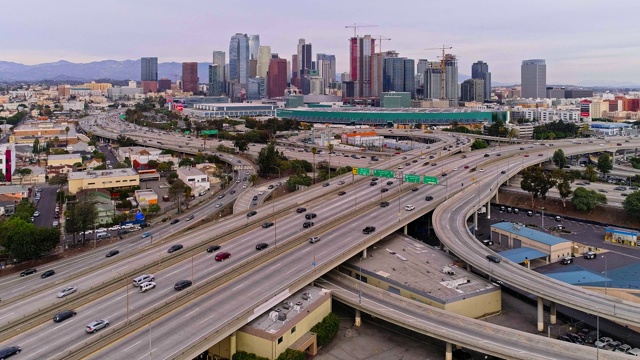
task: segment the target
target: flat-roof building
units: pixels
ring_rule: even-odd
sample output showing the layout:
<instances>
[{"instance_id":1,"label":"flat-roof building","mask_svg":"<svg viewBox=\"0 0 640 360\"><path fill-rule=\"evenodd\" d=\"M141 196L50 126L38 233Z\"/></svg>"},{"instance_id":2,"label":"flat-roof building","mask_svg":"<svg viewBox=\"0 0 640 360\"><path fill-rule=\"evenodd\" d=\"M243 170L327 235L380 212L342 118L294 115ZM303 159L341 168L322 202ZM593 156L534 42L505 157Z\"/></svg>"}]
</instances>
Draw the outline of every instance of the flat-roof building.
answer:
<instances>
[{"instance_id":1,"label":"flat-roof building","mask_svg":"<svg viewBox=\"0 0 640 360\"><path fill-rule=\"evenodd\" d=\"M210 190L210 184L208 176L202 171L194 167L184 167L178 169L177 172L178 178L193 189L199 188L203 190Z\"/></svg>"},{"instance_id":2,"label":"flat-roof building","mask_svg":"<svg viewBox=\"0 0 640 360\"><path fill-rule=\"evenodd\" d=\"M47 160L47 166L50 167L62 166L67 165L72 166L77 163L82 163L82 155L75 153L70 154L48 155Z\"/></svg>"},{"instance_id":3,"label":"flat-roof building","mask_svg":"<svg viewBox=\"0 0 640 360\"><path fill-rule=\"evenodd\" d=\"M502 222L491 225L491 240L502 245L506 240L506 244L510 249L527 248L537 250L545 255L543 259L548 263L556 262L572 254L572 242L568 240L540 231L529 228L523 225L509 222ZM513 261L522 262L514 258ZM528 260L532 261L534 260L528 257Z\"/></svg>"},{"instance_id":4,"label":"flat-roof building","mask_svg":"<svg viewBox=\"0 0 640 360\"><path fill-rule=\"evenodd\" d=\"M68 179L69 193L74 194L81 190L92 189L105 189L125 187L139 186L139 175L132 169L126 168L124 169L104 170L80 172L72 172L67 175Z\"/></svg>"},{"instance_id":5,"label":"flat-roof building","mask_svg":"<svg viewBox=\"0 0 640 360\"><path fill-rule=\"evenodd\" d=\"M253 116L276 116L276 105L272 104L250 103L222 103L218 104L194 104L193 109L184 109L184 115L194 115L204 117L230 117Z\"/></svg>"},{"instance_id":6,"label":"flat-roof building","mask_svg":"<svg viewBox=\"0 0 640 360\"><path fill-rule=\"evenodd\" d=\"M394 234L377 243L372 247L367 249L367 257L362 259L359 255L338 266L339 271L369 284L413 300L469 317L478 318L499 313L501 309L501 289L485 279L454 264L454 260L439 250L420 242L398 234Z\"/></svg>"}]
</instances>

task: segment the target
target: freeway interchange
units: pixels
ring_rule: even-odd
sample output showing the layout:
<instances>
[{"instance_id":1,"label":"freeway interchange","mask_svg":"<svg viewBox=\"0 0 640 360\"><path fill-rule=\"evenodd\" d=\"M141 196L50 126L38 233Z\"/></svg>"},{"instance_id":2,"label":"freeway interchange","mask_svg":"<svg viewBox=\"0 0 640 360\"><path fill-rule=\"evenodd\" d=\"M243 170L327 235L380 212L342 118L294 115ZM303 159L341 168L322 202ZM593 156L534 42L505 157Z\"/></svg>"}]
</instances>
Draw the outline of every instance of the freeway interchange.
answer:
<instances>
[{"instance_id":1,"label":"freeway interchange","mask_svg":"<svg viewBox=\"0 0 640 360\"><path fill-rule=\"evenodd\" d=\"M317 186L258 208L256 217L249 218L243 213L185 232L164 236L151 244L145 239L132 239L123 253L104 263L97 261L98 254L72 260L79 266L86 266L86 273L76 278L73 284L60 280L59 286L36 292L33 302L19 307L15 304L2 305L3 314L11 313L2 322L16 320L35 308L54 301L51 295L66 285L78 286L78 293L58 302L57 309L64 309L65 303L84 293L88 301L76 308L77 316L60 324L44 322L12 338L11 342L23 347L21 358L37 358L44 355L54 358L64 358L88 344L100 342L101 334L86 335L83 326L95 319L108 318L112 327L101 331L113 333L160 307L172 299L183 298L189 301L184 305L120 338L87 354L97 358L137 358L147 356L171 358L182 358L201 352L203 344L214 343L250 320L252 316L268 309L304 284L328 271L336 260L352 256L366 245L433 209L447 197L471 199L464 206L478 206L477 192L482 185L497 190L496 181L503 181L525 163L496 163L494 157L487 159L477 152L466 157L454 156L438 160L439 167L423 166L421 160L408 166L403 170L439 176L447 166L449 174L439 186L420 185L417 191L411 191L412 185L400 185L396 179L386 194L381 192L383 178L378 186L370 186L369 181L348 175L331 181L328 187ZM141 294L129 284L138 268L145 268L156 275L157 288ZM206 245L221 242L222 250L231 252L231 258L218 263L204 250ZM468 217L468 208L456 209L455 214L467 212L463 215L438 215L444 227L452 220L458 225ZM303 229L304 216L294 211L298 206L318 214L311 229ZM443 239L444 243L465 260L481 257L487 248L474 249L475 254L466 254ZM197 289L200 284L208 284L226 276L229 280L217 285L205 296L198 295ZM113 281L113 292L89 300L92 291L98 292L103 283ZM177 293L172 287L175 282L182 279L193 280L194 287ZM395 169L406 160L396 157L379 165ZM459 247L481 244L463 232ZM487 171L473 173L474 181L464 166L486 166ZM175 242L184 245L184 249L170 255L165 250ZM374 225L379 229L369 236L362 235L362 227ZM501 149L505 156L521 154L515 146ZM258 252L254 246L261 241L269 243L269 249ZM275 221L275 227L266 229L260 226L264 221ZM309 244L306 238L321 235L321 242ZM382 209L378 204L384 199L391 205ZM409 160L419 157L416 151L408 153ZM417 209L410 212L403 209L409 203ZM446 234L448 240L462 234ZM462 335L455 343L466 344ZM426 195L435 197L433 201L424 201ZM509 174L501 176L497 170L506 170ZM54 331L57 335L55 342L49 339ZM347 192L343 197L336 194L339 190ZM431 150L437 151L443 143Z\"/></svg>"}]
</instances>

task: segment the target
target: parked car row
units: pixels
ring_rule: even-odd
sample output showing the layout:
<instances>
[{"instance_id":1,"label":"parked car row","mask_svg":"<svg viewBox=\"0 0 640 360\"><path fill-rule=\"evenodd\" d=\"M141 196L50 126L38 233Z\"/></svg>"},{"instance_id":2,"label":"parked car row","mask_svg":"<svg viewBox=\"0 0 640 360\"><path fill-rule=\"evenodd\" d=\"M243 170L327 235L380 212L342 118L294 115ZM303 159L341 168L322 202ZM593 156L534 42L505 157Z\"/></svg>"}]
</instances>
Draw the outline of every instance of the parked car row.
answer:
<instances>
[{"instance_id":1,"label":"parked car row","mask_svg":"<svg viewBox=\"0 0 640 360\"><path fill-rule=\"evenodd\" d=\"M606 336L598 338L598 332L587 328L585 328L576 333L569 333L559 336L558 339L564 341L582 345L592 345L600 349L616 352L620 352L635 356L640 356L640 348L631 348L630 345L621 343L620 341L616 341L611 338Z\"/></svg>"}]
</instances>

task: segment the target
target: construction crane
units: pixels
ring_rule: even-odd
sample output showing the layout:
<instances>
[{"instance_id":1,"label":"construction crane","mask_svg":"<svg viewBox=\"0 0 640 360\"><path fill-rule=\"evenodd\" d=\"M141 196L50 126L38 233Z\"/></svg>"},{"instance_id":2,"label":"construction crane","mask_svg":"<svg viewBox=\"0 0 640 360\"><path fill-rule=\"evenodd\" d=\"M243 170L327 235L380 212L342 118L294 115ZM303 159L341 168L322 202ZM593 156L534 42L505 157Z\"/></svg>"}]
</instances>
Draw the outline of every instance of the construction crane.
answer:
<instances>
[{"instance_id":1,"label":"construction crane","mask_svg":"<svg viewBox=\"0 0 640 360\"><path fill-rule=\"evenodd\" d=\"M353 28L354 30L354 36L352 37L357 37L357 28L368 27L376 27L379 25L360 25L355 23L350 25L345 26L345 28Z\"/></svg>"},{"instance_id":2,"label":"construction crane","mask_svg":"<svg viewBox=\"0 0 640 360\"><path fill-rule=\"evenodd\" d=\"M388 38L381 36L383 35L379 35L379 36L375 38L380 41L379 42L380 49L379 53L382 54L382 42L383 40L388 41L392 40L390 39L392 38Z\"/></svg>"},{"instance_id":3,"label":"construction crane","mask_svg":"<svg viewBox=\"0 0 640 360\"><path fill-rule=\"evenodd\" d=\"M434 48L428 48L423 50L440 50L442 51L441 62L441 100L447 100L445 91L446 85L446 78L445 57L445 50L453 49L452 48L451 46L442 45L442 47Z\"/></svg>"}]
</instances>

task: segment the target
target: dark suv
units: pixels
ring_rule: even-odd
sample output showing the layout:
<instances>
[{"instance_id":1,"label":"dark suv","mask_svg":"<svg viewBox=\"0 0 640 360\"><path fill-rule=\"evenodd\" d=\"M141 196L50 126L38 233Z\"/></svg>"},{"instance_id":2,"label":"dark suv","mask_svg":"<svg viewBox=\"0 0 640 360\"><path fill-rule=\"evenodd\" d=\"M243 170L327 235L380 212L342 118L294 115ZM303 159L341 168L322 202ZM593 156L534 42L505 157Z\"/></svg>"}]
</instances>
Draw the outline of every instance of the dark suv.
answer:
<instances>
[{"instance_id":1,"label":"dark suv","mask_svg":"<svg viewBox=\"0 0 640 360\"><path fill-rule=\"evenodd\" d=\"M306 212L306 208L300 207L301 208L297 208L296 211L297 213L301 213Z\"/></svg>"},{"instance_id":2,"label":"dark suv","mask_svg":"<svg viewBox=\"0 0 640 360\"><path fill-rule=\"evenodd\" d=\"M368 226L366 227L361 231L365 234L368 234L373 233L376 229L376 228L372 226Z\"/></svg>"},{"instance_id":3,"label":"dark suv","mask_svg":"<svg viewBox=\"0 0 640 360\"><path fill-rule=\"evenodd\" d=\"M260 243L256 245L256 250L262 250L268 247L269 245L266 243Z\"/></svg>"},{"instance_id":4,"label":"dark suv","mask_svg":"<svg viewBox=\"0 0 640 360\"><path fill-rule=\"evenodd\" d=\"M54 315L53 320L55 322L61 322L76 315L77 314L75 311L71 310L65 310Z\"/></svg>"},{"instance_id":5,"label":"dark suv","mask_svg":"<svg viewBox=\"0 0 640 360\"><path fill-rule=\"evenodd\" d=\"M251 217L257 214L257 212L255 211L251 211L245 216L250 217Z\"/></svg>"},{"instance_id":6,"label":"dark suv","mask_svg":"<svg viewBox=\"0 0 640 360\"><path fill-rule=\"evenodd\" d=\"M10 347L4 348L0 350L0 359L4 359L9 357L20 353L21 352L21 348L16 346L14 346Z\"/></svg>"},{"instance_id":7,"label":"dark suv","mask_svg":"<svg viewBox=\"0 0 640 360\"><path fill-rule=\"evenodd\" d=\"M305 219L309 220L313 219L317 217L317 214L313 213L309 213L305 215Z\"/></svg>"},{"instance_id":8,"label":"dark suv","mask_svg":"<svg viewBox=\"0 0 640 360\"><path fill-rule=\"evenodd\" d=\"M172 253L179 250L183 248L183 245L179 244L175 244L177 245L173 245L168 249L168 253Z\"/></svg>"},{"instance_id":9,"label":"dark suv","mask_svg":"<svg viewBox=\"0 0 640 360\"><path fill-rule=\"evenodd\" d=\"M174 289L178 291L179 291L191 286L192 285L192 281L188 280L181 280L177 282L176 282L174 286Z\"/></svg>"},{"instance_id":10,"label":"dark suv","mask_svg":"<svg viewBox=\"0 0 640 360\"><path fill-rule=\"evenodd\" d=\"M308 221L307 221L303 223L303 228L309 228L313 226L314 226L314 222Z\"/></svg>"}]
</instances>

